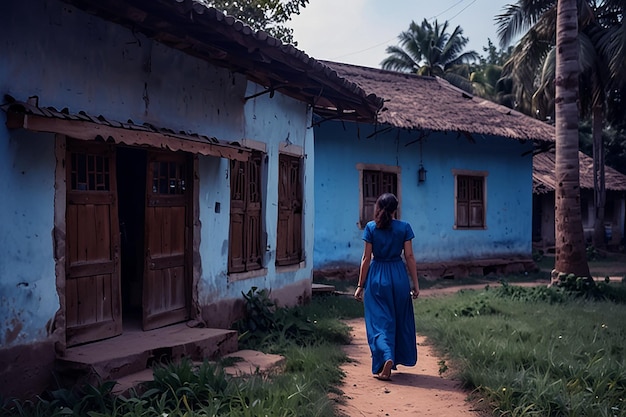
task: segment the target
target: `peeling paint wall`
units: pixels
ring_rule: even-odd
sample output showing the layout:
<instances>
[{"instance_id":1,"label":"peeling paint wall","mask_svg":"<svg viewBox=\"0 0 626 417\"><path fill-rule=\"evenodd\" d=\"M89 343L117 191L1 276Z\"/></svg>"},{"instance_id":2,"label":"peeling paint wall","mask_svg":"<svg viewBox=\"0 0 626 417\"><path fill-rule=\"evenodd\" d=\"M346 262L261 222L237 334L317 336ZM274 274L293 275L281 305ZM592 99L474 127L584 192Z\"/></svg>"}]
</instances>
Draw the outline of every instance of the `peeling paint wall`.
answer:
<instances>
[{"instance_id":1,"label":"peeling paint wall","mask_svg":"<svg viewBox=\"0 0 626 417\"><path fill-rule=\"evenodd\" d=\"M49 134L37 135L22 131L9 136L5 134L5 112L0 112L0 193L3 197L0 206L0 271L0 346L18 345L47 338L47 324L52 318L58 307L54 269L52 234L54 223L54 174L55 161L54 154L54 136Z\"/></svg>"},{"instance_id":2,"label":"peeling paint wall","mask_svg":"<svg viewBox=\"0 0 626 417\"><path fill-rule=\"evenodd\" d=\"M270 248L267 259L268 268L266 276L227 284L226 269L230 191L227 160L213 157L199 157L199 209L202 235L200 240L201 276L196 286L200 303L210 303L222 298L237 298L252 285L276 288L310 279L313 242L312 220L305 231L308 261L304 267L293 271L279 272L273 266L272 250L275 246L278 153L279 145L287 140L301 147L308 158L305 164L306 196L313 192L312 171L313 131L307 128L311 115L306 105L277 93L272 99L267 95L245 102L244 97L260 89L243 77L168 48L139 34L87 14L55 0L25 0L21 2L3 2L0 6L0 24L5 32L0 44L0 94L23 100L36 95L40 106L98 115L114 120L142 123L210 136L225 141L240 141L245 138L268 143L268 176L266 220ZM55 168L54 135L6 129L6 114L0 111L0 190L5 197L0 207L0 250L0 343L3 348L36 342L46 338L60 305L56 286L53 233L54 221L54 188ZM305 215L312 219L312 201L306 198ZM222 208L216 213L215 202Z\"/></svg>"},{"instance_id":3,"label":"peeling paint wall","mask_svg":"<svg viewBox=\"0 0 626 417\"><path fill-rule=\"evenodd\" d=\"M350 123L326 122L315 128L316 173L315 196L316 226L315 231L315 268L321 268L344 264L358 265L363 250L362 231L358 226L359 216L359 174L356 164L381 164L401 167L401 202L400 206L401 218L411 224L416 235L413 244L418 262L430 262L531 255L532 199L532 173L531 144L503 138L474 136L475 144L454 133L431 133L423 142L421 154L417 139L420 133L394 130L367 138L374 131L371 126ZM488 171L486 230L454 230L454 169ZM427 181L418 185L418 171L421 160L427 172Z\"/></svg>"},{"instance_id":4,"label":"peeling paint wall","mask_svg":"<svg viewBox=\"0 0 626 417\"><path fill-rule=\"evenodd\" d=\"M200 158L200 177L217 177L222 181L218 184L202 184L199 195L202 230L200 255L203 260L202 277L199 289L200 305L211 305L227 299L240 299L242 292L247 293L253 286L275 290L312 278L313 230L313 130L307 128L310 124L311 113L305 104L292 99L277 92L272 98L268 93L246 101L244 139L265 143L267 159L263 192L264 210L264 225L267 236L267 248L264 261L265 272L257 276L230 282L227 273L230 200L229 161L206 158ZM278 159L281 148L288 144L304 152L304 247L306 261L302 267L276 269L275 263L278 207ZM250 82L245 96L250 96L262 91L262 87ZM282 303L293 304L296 297L286 295L278 298ZM207 313L209 322L220 322L212 313ZM217 204L220 208L216 213Z\"/></svg>"}]
</instances>

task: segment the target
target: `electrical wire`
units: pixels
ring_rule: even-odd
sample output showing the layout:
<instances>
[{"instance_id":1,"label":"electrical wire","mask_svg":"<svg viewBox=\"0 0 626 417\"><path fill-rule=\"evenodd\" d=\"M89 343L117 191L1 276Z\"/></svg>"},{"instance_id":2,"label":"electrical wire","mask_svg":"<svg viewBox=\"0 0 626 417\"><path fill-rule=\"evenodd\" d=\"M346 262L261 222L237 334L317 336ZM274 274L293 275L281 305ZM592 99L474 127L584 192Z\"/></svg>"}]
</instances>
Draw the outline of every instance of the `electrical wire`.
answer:
<instances>
[{"instance_id":1,"label":"electrical wire","mask_svg":"<svg viewBox=\"0 0 626 417\"><path fill-rule=\"evenodd\" d=\"M335 60L369 51L373 49L388 43L392 41L397 38L397 36L390 39L363 49L357 51L344 54L330 58L330 60ZM449 11L467 0L460 0L450 6L446 9L428 19L428 21L433 21L438 17ZM464 7L458 12L450 18L445 20L450 21L461 14L464 11L476 2L476 0L472 0L471 2Z\"/></svg>"}]
</instances>

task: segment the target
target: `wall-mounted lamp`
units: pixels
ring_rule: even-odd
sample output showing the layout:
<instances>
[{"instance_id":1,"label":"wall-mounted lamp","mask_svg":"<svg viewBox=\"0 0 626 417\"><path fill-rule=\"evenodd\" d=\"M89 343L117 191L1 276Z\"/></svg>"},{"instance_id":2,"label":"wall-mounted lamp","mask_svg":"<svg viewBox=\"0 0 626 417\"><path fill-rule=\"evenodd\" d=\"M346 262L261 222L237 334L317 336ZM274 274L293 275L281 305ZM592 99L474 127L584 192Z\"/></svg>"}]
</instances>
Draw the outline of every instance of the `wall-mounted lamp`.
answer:
<instances>
[{"instance_id":1,"label":"wall-mounted lamp","mask_svg":"<svg viewBox=\"0 0 626 417\"><path fill-rule=\"evenodd\" d=\"M420 184L425 182L426 180L426 175L427 171L423 166L421 163L420 166L418 170L418 183Z\"/></svg>"}]
</instances>

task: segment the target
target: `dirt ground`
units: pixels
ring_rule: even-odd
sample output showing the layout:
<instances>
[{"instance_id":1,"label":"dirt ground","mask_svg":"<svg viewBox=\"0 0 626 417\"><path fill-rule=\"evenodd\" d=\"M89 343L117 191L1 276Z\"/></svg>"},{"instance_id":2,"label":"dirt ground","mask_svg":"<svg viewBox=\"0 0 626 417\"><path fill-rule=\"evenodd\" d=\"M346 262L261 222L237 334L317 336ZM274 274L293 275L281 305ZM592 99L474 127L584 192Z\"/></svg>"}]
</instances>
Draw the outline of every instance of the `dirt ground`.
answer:
<instances>
[{"instance_id":1,"label":"dirt ground","mask_svg":"<svg viewBox=\"0 0 626 417\"><path fill-rule=\"evenodd\" d=\"M451 378L449 369L440 376L440 359L423 336L417 335L418 353L418 364L414 367L406 367L398 366L398 371L393 371L390 381L377 380L371 373L371 358L366 336L364 320L360 318L345 321L352 329L352 343L344 348L351 361L342 367L345 374L344 384L341 388L344 392L343 403L338 410L347 416L398 417L419 415L425 417L478 417L486 414L480 412L480 405L469 400L469 393L461 388L458 382ZM423 290L419 296L423 297L458 290L457 287L435 290Z\"/></svg>"},{"instance_id":2,"label":"dirt ground","mask_svg":"<svg viewBox=\"0 0 626 417\"><path fill-rule=\"evenodd\" d=\"M398 370L392 372L391 380L383 381L376 379L371 373L371 358L366 336L364 320L361 318L345 321L352 329L352 342L344 348L351 361L341 367L346 375L344 380L342 404L338 410L347 416L400 417L417 415L427 417L482 417L490 415L487 405L480 402L478 398L471 398L469 392L461 388L459 382L453 379L451 369L440 374L441 359L423 336L417 334L416 339L418 346L418 364L414 367L406 367L398 366ZM485 283L479 284L427 289L422 290L418 299L455 292L462 288L473 288L480 289L485 287ZM543 281L533 282L517 283L513 285L531 286L548 283ZM616 280L622 280L618 276L610 278ZM492 287L500 283L490 283Z\"/></svg>"},{"instance_id":3,"label":"dirt ground","mask_svg":"<svg viewBox=\"0 0 626 417\"><path fill-rule=\"evenodd\" d=\"M468 401L468 393L459 387L458 382L446 376L450 371L444 372L443 377L439 375L439 359L423 337L417 336L418 350L418 364L414 367L398 367L398 371L393 371L390 381L381 381L372 376L371 371L370 353L366 337L363 319L355 319L346 322L352 327L353 342L344 349L353 362L348 363L342 368L346 375L342 386L344 403L338 409L347 416L386 416L399 417L407 416L466 417L471 416L476 417L481 415L475 405Z\"/></svg>"}]
</instances>

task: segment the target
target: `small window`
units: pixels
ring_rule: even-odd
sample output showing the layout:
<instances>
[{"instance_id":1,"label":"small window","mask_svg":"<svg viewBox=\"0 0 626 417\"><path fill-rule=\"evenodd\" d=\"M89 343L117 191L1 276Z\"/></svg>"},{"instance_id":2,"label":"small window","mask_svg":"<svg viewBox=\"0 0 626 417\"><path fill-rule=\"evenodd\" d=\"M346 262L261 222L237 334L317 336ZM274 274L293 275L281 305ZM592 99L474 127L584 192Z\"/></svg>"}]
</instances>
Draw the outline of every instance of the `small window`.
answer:
<instances>
[{"instance_id":1,"label":"small window","mask_svg":"<svg viewBox=\"0 0 626 417\"><path fill-rule=\"evenodd\" d=\"M156 161L151 163L151 168L153 173L152 178L152 193L166 195L181 195L185 193L186 186L185 183L185 167L184 163L173 161Z\"/></svg>"},{"instance_id":2,"label":"small window","mask_svg":"<svg viewBox=\"0 0 626 417\"><path fill-rule=\"evenodd\" d=\"M229 248L229 273L246 272L261 269L263 265L264 235L262 217L261 168L262 152L253 152L248 161L231 160L231 192L230 215Z\"/></svg>"},{"instance_id":3,"label":"small window","mask_svg":"<svg viewBox=\"0 0 626 417\"><path fill-rule=\"evenodd\" d=\"M385 193L393 193L400 201L399 188L399 167L374 165L364 165L360 164L356 166L360 173L360 201L359 224L362 229L369 221L373 220L374 214L375 204L379 196Z\"/></svg>"},{"instance_id":4,"label":"small window","mask_svg":"<svg viewBox=\"0 0 626 417\"><path fill-rule=\"evenodd\" d=\"M73 191L110 191L110 178L111 176L109 155L94 154L85 152L72 152L70 166L70 189Z\"/></svg>"},{"instance_id":5,"label":"small window","mask_svg":"<svg viewBox=\"0 0 626 417\"><path fill-rule=\"evenodd\" d=\"M473 172L457 171L455 174L455 185L456 189L455 196L455 229L482 229L486 228L486 221L485 217L486 209L486 173L478 172Z\"/></svg>"},{"instance_id":6,"label":"small window","mask_svg":"<svg viewBox=\"0 0 626 417\"><path fill-rule=\"evenodd\" d=\"M302 232L303 210L303 191L301 170L302 158L285 154L279 154L279 161L278 196L278 220L276 254L276 264L280 266L299 264L303 259L303 239Z\"/></svg>"}]
</instances>

